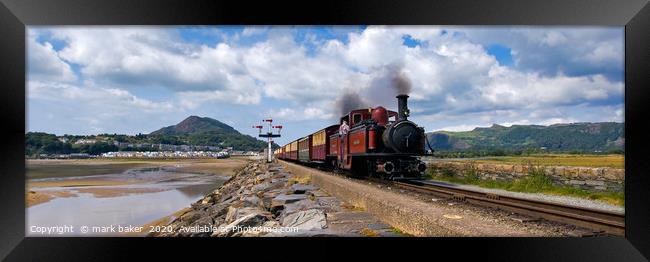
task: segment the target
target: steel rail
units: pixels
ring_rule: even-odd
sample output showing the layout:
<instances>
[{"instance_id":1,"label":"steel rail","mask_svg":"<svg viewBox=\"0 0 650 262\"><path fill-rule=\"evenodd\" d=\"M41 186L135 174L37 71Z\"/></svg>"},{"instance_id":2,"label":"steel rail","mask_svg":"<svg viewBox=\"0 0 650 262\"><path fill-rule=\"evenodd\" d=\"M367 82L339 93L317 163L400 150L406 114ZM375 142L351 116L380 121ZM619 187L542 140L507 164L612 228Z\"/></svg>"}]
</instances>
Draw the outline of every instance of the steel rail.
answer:
<instances>
[{"instance_id":1,"label":"steel rail","mask_svg":"<svg viewBox=\"0 0 650 262\"><path fill-rule=\"evenodd\" d=\"M450 197L460 201L464 201L483 206L488 206L521 214L536 218L542 218L551 221L560 222L594 230L596 234L608 234L621 236L625 236L625 214L562 204L530 199L521 198L476 191L456 187L447 185L426 183L418 180L392 182L395 186L423 193L428 193L440 196Z\"/></svg>"}]
</instances>

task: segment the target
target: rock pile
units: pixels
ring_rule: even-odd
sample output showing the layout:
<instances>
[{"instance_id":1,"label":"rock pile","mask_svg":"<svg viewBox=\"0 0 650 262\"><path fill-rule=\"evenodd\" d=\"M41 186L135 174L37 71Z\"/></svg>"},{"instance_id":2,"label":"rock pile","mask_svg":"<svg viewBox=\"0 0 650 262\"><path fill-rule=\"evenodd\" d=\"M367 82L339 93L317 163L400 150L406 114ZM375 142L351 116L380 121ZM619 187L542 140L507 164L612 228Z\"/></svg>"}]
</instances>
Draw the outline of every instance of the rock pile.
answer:
<instances>
[{"instance_id":1,"label":"rock pile","mask_svg":"<svg viewBox=\"0 0 650 262\"><path fill-rule=\"evenodd\" d=\"M332 205L332 197L327 196L315 186L311 185L287 172L279 164L268 164L261 162L253 162L239 171L222 186L191 205L190 210L179 216L166 226L166 232L153 234L149 236L211 236L218 237L241 236L278 236L327 235L332 233L327 230L327 213L339 211L336 205Z\"/></svg>"}]
</instances>

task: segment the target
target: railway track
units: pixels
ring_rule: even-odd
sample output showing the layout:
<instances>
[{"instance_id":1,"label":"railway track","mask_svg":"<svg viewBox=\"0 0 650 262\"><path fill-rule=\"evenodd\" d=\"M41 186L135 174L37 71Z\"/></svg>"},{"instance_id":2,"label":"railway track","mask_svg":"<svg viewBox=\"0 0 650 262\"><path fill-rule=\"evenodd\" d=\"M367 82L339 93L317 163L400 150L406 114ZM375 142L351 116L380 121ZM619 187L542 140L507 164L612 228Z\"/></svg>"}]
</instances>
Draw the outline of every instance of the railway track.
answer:
<instances>
[{"instance_id":1,"label":"railway track","mask_svg":"<svg viewBox=\"0 0 650 262\"><path fill-rule=\"evenodd\" d=\"M349 173L339 170L324 169L318 168L323 171L329 172L333 175L354 179L364 180L396 187L422 193L435 195L439 197L444 197L481 206L485 206L503 210L530 217L534 219L542 219L572 225L591 230L590 232L582 232L579 236L613 235L618 236L625 236L625 215L620 213L574 206L544 201L514 197L477 191L461 188L448 184L438 183L434 181L418 180L412 180L390 181L377 178L367 178L351 177Z\"/></svg>"},{"instance_id":2,"label":"railway track","mask_svg":"<svg viewBox=\"0 0 650 262\"><path fill-rule=\"evenodd\" d=\"M598 235L607 234L621 236L625 235L625 218L623 214L561 204L494 194L469 190L443 184L430 183L420 180L409 180L405 181L396 181L392 183L394 186L419 192L431 194L463 201L482 206L487 206L513 212L535 218L540 218L548 220L577 226L593 230L593 235Z\"/></svg>"}]
</instances>

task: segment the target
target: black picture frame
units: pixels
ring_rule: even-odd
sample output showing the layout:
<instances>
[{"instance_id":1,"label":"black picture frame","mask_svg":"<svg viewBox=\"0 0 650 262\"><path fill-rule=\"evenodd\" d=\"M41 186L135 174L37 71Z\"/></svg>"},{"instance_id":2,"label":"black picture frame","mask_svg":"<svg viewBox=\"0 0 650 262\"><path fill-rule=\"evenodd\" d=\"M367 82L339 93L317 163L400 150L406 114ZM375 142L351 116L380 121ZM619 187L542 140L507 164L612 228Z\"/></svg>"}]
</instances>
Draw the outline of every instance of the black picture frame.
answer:
<instances>
[{"instance_id":1,"label":"black picture frame","mask_svg":"<svg viewBox=\"0 0 650 262\"><path fill-rule=\"evenodd\" d=\"M284 248L292 253L282 253L283 258L288 259L295 253L342 256L344 251L363 256L376 255L383 257L417 255L419 249L428 252L428 256L457 258L477 255L481 258L536 261L643 261L650 256L650 164L647 154L646 117L650 70L650 7L647 0L615 1L512 0L482 1L461 0L451 1L392 1L386 0L299 2L295 1L219 1L107 0L95 1L73 0L0 0L0 104L2 148L0 152L0 206L4 209L0 214L0 257L9 260L94 260L132 258L132 254L167 257L169 253L188 252L187 254L212 255L216 246L232 246L227 252L239 251L248 256L278 254ZM208 24L271 25L355 25L359 24L404 25L562 25L576 26L591 25L625 26L625 115L626 155L625 163L626 237L566 238L441 238L357 239L340 238L328 239L158 239L130 238L25 238L25 171L24 146L26 111L25 88L26 78L25 41L26 26L35 25L204 25ZM312 247L307 249L291 246L299 243Z\"/></svg>"}]
</instances>

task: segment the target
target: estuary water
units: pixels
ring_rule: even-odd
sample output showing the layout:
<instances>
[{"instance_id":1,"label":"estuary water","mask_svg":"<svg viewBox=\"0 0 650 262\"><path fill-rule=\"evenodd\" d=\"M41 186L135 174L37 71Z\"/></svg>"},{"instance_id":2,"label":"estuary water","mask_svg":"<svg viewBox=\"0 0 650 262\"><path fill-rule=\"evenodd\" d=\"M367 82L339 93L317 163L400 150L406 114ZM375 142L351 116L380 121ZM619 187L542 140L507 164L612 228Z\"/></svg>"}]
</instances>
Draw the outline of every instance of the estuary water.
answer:
<instances>
[{"instance_id":1,"label":"estuary water","mask_svg":"<svg viewBox=\"0 0 650 262\"><path fill-rule=\"evenodd\" d=\"M40 187L30 189L34 191L53 192L66 191L74 196L58 197L46 202L26 208L26 236L124 236L123 232L119 232L119 228L134 227L139 227L168 215L189 206L209 192L221 186L228 178L224 176L178 172L172 167L156 168L131 169L122 173L79 177L52 178L36 179L32 181L44 183L54 181L63 186ZM67 186L65 183L77 179L106 182L126 182L122 185L94 186L78 185L84 183L70 183L74 186ZM84 233L82 227L88 229Z\"/></svg>"}]
</instances>

